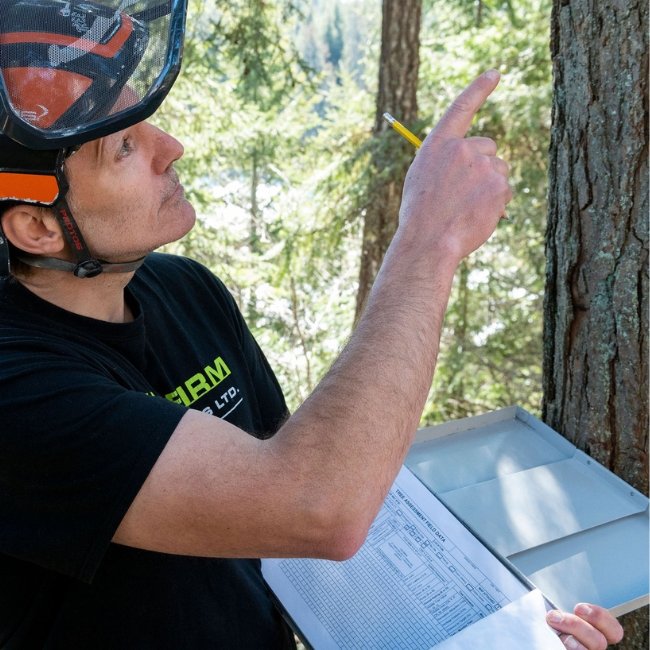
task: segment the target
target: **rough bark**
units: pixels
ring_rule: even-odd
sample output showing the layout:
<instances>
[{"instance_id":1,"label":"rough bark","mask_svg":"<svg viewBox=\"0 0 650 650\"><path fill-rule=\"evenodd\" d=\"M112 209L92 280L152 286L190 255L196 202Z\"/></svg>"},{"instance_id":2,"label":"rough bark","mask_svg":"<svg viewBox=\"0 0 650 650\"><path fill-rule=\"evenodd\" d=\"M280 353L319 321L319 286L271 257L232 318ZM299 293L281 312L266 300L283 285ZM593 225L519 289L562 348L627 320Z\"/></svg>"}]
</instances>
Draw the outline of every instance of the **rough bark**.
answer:
<instances>
[{"instance_id":1,"label":"rough bark","mask_svg":"<svg viewBox=\"0 0 650 650\"><path fill-rule=\"evenodd\" d=\"M388 112L405 124L412 125L417 116L417 100L416 96L419 68L419 36L421 21L421 0L383 0L382 37L379 70L379 79L373 135L380 136L389 128L382 117L384 112ZM394 148L378 148L374 154L372 163L379 181L373 188L365 212L355 320L358 320L375 277L397 226L402 187L408 166L409 155L405 155L408 146L395 134ZM381 173L389 168L390 174ZM410 157L413 153L411 146Z\"/></svg>"},{"instance_id":2,"label":"rough bark","mask_svg":"<svg viewBox=\"0 0 650 650\"><path fill-rule=\"evenodd\" d=\"M648 34L648 0L553 0L551 39L554 79L554 95L550 154L549 205L547 237L547 281L544 310L544 383L543 418L547 423L642 492L648 491ZM648 648L647 610L629 616L622 648Z\"/></svg>"}]
</instances>

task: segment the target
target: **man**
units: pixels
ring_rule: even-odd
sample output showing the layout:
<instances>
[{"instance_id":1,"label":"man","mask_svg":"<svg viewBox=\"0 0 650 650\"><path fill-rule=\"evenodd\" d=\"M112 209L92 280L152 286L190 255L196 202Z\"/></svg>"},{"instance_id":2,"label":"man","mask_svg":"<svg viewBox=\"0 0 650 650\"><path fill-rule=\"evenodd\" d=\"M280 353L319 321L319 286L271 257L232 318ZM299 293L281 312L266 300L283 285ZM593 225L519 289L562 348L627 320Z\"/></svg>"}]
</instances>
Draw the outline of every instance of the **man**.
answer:
<instances>
[{"instance_id":1,"label":"man","mask_svg":"<svg viewBox=\"0 0 650 650\"><path fill-rule=\"evenodd\" d=\"M271 604L255 558L297 556L346 559L358 550L403 460L417 426L433 375L442 321L456 265L490 236L510 199L506 168L491 139L464 137L475 113L499 81L497 72L486 72L462 93L421 148L406 179L399 226L358 327L337 362L306 402L290 418L275 378L224 286L207 271L189 260L153 254L154 248L185 235L196 218L172 167L184 151L176 140L143 120L169 88L178 60L161 60L157 74L140 88L142 55L156 30L147 25L163 18L170 39L179 34L180 3L131 10L127 1L111 7L54 0L0 0L0 63L5 89L0 175L1 225L14 272L0 284L0 522L0 645L13 648L292 648L292 637ZM553 623L569 648L600 648L622 637L619 624L602 608L585 606ZM181 46L160 49L177 57Z\"/></svg>"}]
</instances>

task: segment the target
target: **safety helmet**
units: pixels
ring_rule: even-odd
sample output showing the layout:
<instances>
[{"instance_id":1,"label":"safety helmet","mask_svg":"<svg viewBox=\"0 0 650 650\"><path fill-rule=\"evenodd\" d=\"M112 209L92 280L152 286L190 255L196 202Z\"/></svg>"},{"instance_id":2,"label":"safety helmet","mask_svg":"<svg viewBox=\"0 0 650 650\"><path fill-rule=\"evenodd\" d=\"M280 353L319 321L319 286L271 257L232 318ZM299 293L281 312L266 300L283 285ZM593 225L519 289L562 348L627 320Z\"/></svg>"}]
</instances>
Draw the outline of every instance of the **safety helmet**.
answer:
<instances>
[{"instance_id":1,"label":"safety helmet","mask_svg":"<svg viewBox=\"0 0 650 650\"><path fill-rule=\"evenodd\" d=\"M17 201L52 206L76 259L76 263L24 254L19 258L34 266L71 270L79 277L93 277L102 272L133 271L143 260L122 264L111 264L94 258L87 247L66 201L68 187L64 167L65 159L83 143L123 129L147 118L157 109L171 88L180 70L187 0L101 0L101 4L82 0L0 0L0 201ZM0 248L8 255L8 244L0 229Z\"/></svg>"}]
</instances>

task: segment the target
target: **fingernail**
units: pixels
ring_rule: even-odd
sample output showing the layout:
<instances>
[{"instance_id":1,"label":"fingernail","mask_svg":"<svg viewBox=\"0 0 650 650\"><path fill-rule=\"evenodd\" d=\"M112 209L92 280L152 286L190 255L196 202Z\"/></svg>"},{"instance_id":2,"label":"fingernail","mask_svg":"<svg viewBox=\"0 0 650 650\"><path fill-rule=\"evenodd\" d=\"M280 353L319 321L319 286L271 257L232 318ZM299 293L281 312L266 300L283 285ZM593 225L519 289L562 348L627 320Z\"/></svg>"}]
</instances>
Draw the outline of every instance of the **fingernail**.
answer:
<instances>
[{"instance_id":1,"label":"fingernail","mask_svg":"<svg viewBox=\"0 0 650 650\"><path fill-rule=\"evenodd\" d=\"M552 610L548 612L547 616L547 620L551 623L553 623L558 624L562 622L563 618L563 617L562 613L556 610Z\"/></svg>"},{"instance_id":2,"label":"fingernail","mask_svg":"<svg viewBox=\"0 0 650 650\"><path fill-rule=\"evenodd\" d=\"M593 610L590 606L584 603L579 603L575 608L575 613L579 615L589 616L592 614Z\"/></svg>"},{"instance_id":3,"label":"fingernail","mask_svg":"<svg viewBox=\"0 0 650 650\"><path fill-rule=\"evenodd\" d=\"M498 71L495 69L491 69L485 72L485 77L491 81L495 81L495 80L499 79L500 75Z\"/></svg>"}]
</instances>

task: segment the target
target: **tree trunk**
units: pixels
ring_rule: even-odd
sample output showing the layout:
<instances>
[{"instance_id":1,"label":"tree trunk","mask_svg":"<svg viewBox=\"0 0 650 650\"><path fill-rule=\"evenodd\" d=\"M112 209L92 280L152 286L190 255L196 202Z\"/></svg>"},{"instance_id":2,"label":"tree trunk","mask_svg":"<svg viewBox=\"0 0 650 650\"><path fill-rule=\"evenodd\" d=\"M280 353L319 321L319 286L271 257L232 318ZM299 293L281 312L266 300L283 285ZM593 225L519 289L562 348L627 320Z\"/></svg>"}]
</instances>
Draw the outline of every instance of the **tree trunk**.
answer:
<instances>
[{"instance_id":1,"label":"tree trunk","mask_svg":"<svg viewBox=\"0 0 650 650\"><path fill-rule=\"evenodd\" d=\"M389 112L400 121L412 125L417 116L417 101L416 96L419 68L419 36L421 20L422 0L383 0L382 37L379 71L379 82L373 135L378 137L389 128L382 117L384 112ZM358 320L377 272L396 229L403 182L413 151L411 146L405 143L395 134L394 147L379 147L373 156L373 165L378 182L372 189L364 219L361 260L355 319Z\"/></svg>"},{"instance_id":2,"label":"tree trunk","mask_svg":"<svg viewBox=\"0 0 650 650\"><path fill-rule=\"evenodd\" d=\"M554 95L550 155L549 208L547 234L547 280L544 309L544 379L543 420L642 492L648 491L648 135L647 131L648 27L648 0L553 0L551 43L554 77ZM626 638L620 648L648 648L647 611L627 616Z\"/></svg>"}]
</instances>

